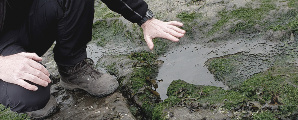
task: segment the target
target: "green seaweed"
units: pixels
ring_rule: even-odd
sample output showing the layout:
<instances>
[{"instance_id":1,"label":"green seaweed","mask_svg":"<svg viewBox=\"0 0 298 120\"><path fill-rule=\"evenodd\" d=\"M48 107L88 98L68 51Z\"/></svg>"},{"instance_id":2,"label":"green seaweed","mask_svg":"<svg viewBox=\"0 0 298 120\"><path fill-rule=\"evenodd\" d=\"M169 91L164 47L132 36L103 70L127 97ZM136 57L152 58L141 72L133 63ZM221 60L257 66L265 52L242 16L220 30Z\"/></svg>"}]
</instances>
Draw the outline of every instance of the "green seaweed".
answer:
<instances>
[{"instance_id":1,"label":"green seaweed","mask_svg":"<svg viewBox=\"0 0 298 120\"><path fill-rule=\"evenodd\" d=\"M194 98L197 102L202 103L215 104L219 103L224 105L222 106L225 108L231 109L232 107L236 107L237 105L241 103L247 99L248 98L241 93L240 93L233 91L226 91L221 88L213 86L200 86L189 84L181 80L175 80L177 81L173 81L168 89L168 91L167 93L170 99L173 99L173 96L180 99L181 101L181 98ZM176 99L176 102L173 104L178 104Z\"/></svg>"},{"instance_id":2,"label":"green seaweed","mask_svg":"<svg viewBox=\"0 0 298 120\"><path fill-rule=\"evenodd\" d=\"M179 13L177 16L177 18L180 18L182 22L189 23L190 22L194 22L194 20L198 17L197 13L193 12L194 13L181 12L183 13Z\"/></svg>"},{"instance_id":3,"label":"green seaweed","mask_svg":"<svg viewBox=\"0 0 298 120\"><path fill-rule=\"evenodd\" d=\"M28 114L19 114L10 110L11 109L7 108L4 106L0 104L0 119L3 120L30 120L30 118L26 115Z\"/></svg>"},{"instance_id":4,"label":"green seaweed","mask_svg":"<svg viewBox=\"0 0 298 120\"><path fill-rule=\"evenodd\" d=\"M94 18L97 19L102 19L113 18L117 18L121 16L121 15L118 14L112 11L104 4L103 5L101 1L96 1L99 2L96 6L95 4L95 9Z\"/></svg>"},{"instance_id":5,"label":"green seaweed","mask_svg":"<svg viewBox=\"0 0 298 120\"><path fill-rule=\"evenodd\" d=\"M258 101L263 107L266 104L275 104L279 106L277 110L273 113L270 109L264 108L258 108L252 117L254 119L275 118L273 119L282 118L289 118L293 117L298 109L298 88L292 85L287 82L288 77L291 79L298 77L296 75L285 77L281 75L275 75L276 69L269 69L269 71L257 74L246 80L240 87L229 90L224 90L220 88L212 86L205 86L195 85L189 84L182 80L176 80L172 82L168 89L167 93L169 97L163 103L159 103L155 113L164 118L164 113L160 112L160 109L166 109L177 106L180 106L184 104L191 104L194 102L201 104L208 104L209 108L220 107L224 108L230 111L235 111L240 109L245 110L251 110L247 108L248 102L253 102ZM278 69L283 72L284 68L279 68ZM297 69L291 72L293 73L297 72ZM195 109L201 109L199 108L192 108Z\"/></svg>"},{"instance_id":6,"label":"green seaweed","mask_svg":"<svg viewBox=\"0 0 298 120\"><path fill-rule=\"evenodd\" d=\"M219 12L218 14L220 18L216 23L212 25L212 27L208 32L207 36L211 36L212 35L216 32L223 29L223 26L231 19L226 10Z\"/></svg>"},{"instance_id":7,"label":"green seaweed","mask_svg":"<svg viewBox=\"0 0 298 120\"><path fill-rule=\"evenodd\" d=\"M273 113L270 111L263 111L259 113L255 113L257 114L253 115L253 119L256 120L276 120L278 119L274 117L274 113Z\"/></svg>"},{"instance_id":8,"label":"green seaweed","mask_svg":"<svg viewBox=\"0 0 298 120\"><path fill-rule=\"evenodd\" d=\"M275 31L283 30L287 30L296 31L298 30L297 27L298 29L298 10L294 9L292 9L288 10L285 14L283 14L278 15L279 17L272 21L268 23L267 23L268 28L266 29L271 29ZM285 22L286 21L288 22Z\"/></svg>"},{"instance_id":9,"label":"green seaweed","mask_svg":"<svg viewBox=\"0 0 298 120\"><path fill-rule=\"evenodd\" d=\"M194 29L194 28L199 27L201 27L196 24L198 24L197 21L198 19L202 18L202 15L203 14L194 12L190 13L186 12L182 12L178 14L177 15L176 17L180 19L182 23L183 21L184 25L182 28L183 29L186 31L186 35L184 36L187 36L191 38L195 37L193 36L195 32Z\"/></svg>"},{"instance_id":10,"label":"green seaweed","mask_svg":"<svg viewBox=\"0 0 298 120\"><path fill-rule=\"evenodd\" d=\"M97 21L93 24L92 35L92 40L97 40L97 45L103 47L111 40L112 40L118 39L125 38L123 31L125 29L125 25L120 21L116 19L117 20L112 20L108 22L108 21L105 20Z\"/></svg>"},{"instance_id":11,"label":"green seaweed","mask_svg":"<svg viewBox=\"0 0 298 120\"><path fill-rule=\"evenodd\" d=\"M296 0L287 0L288 2L288 6L291 8L297 8L298 4L298 1Z\"/></svg>"},{"instance_id":12,"label":"green seaweed","mask_svg":"<svg viewBox=\"0 0 298 120\"><path fill-rule=\"evenodd\" d=\"M129 58L133 60L137 60L136 64L141 64L136 66L135 65L134 71L132 74L130 78L130 83L125 87L129 88L131 95L135 97L132 98L137 98L141 103L142 101L142 105L140 106L142 110L146 114L145 116L149 118L152 118L153 111L155 104L155 103L159 102L160 97L155 94L154 92L155 92L152 88L152 83L151 83L147 80L150 79L156 78L158 70L158 65L154 64L157 58L157 55L153 53L145 51L141 51L143 52L138 52L130 54Z\"/></svg>"},{"instance_id":13,"label":"green seaweed","mask_svg":"<svg viewBox=\"0 0 298 120\"><path fill-rule=\"evenodd\" d=\"M254 27L257 25L261 26L261 29L265 30L262 26L263 26L266 21L267 20L263 20L269 13L269 11L277 9L276 5L274 4L274 0L264 0L266 1L261 1L260 7L258 8L252 8L249 4L245 7L241 7L233 10L227 11L229 10L224 10L218 13L219 20L214 24L212 26L208 33L208 36L210 36L217 32L221 30L224 30L225 25L227 25L227 23L234 23L231 21L239 21L237 22L236 22L230 27L228 31L231 33L243 32L248 33L254 33L259 32L259 29Z\"/></svg>"},{"instance_id":14,"label":"green seaweed","mask_svg":"<svg viewBox=\"0 0 298 120\"><path fill-rule=\"evenodd\" d=\"M227 76L231 75L231 73L235 71L235 66L236 68L235 63L236 61L232 58L217 58L219 59L214 59L209 63L208 64L208 70L213 74L214 74L215 79L220 81L224 81L225 79L224 75L225 76Z\"/></svg>"},{"instance_id":15,"label":"green seaweed","mask_svg":"<svg viewBox=\"0 0 298 120\"><path fill-rule=\"evenodd\" d=\"M168 41L164 39L160 39L158 38L153 40L154 46L154 51L153 51L155 54L159 56L159 55L163 55L164 54L168 51L169 47L169 43L170 45L169 41Z\"/></svg>"},{"instance_id":16,"label":"green seaweed","mask_svg":"<svg viewBox=\"0 0 298 120\"><path fill-rule=\"evenodd\" d=\"M116 62L115 62L111 64L106 66L106 68L107 72L108 72L112 75L118 75L118 71L119 72L116 67Z\"/></svg>"}]
</instances>

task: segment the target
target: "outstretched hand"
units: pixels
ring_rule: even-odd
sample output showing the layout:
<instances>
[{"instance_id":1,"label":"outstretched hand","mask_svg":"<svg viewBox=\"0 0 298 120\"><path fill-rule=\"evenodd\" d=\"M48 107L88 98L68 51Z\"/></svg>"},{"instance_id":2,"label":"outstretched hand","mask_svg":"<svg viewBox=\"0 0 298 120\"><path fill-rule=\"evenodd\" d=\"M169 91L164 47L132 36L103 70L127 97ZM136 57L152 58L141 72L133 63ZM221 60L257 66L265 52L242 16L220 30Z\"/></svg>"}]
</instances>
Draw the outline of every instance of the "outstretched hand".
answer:
<instances>
[{"instance_id":1,"label":"outstretched hand","mask_svg":"<svg viewBox=\"0 0 298 120\"><path fill-rule=\"evenodd\" d=\"M151 19L147 21L143 24L141 26L143 30L144 38L149 48L150 49L152 50L154 46L152 39L159 37L160 38L164 38L170 40L174 42L178 42L179 40L179 38L183 37L185 33L185 30L180 29L179 27L183 26L183 24L179 22L176 21L164 22L154 18Z\"/></svg>"},{"instance_id":2,"label":"outstretched hand","mask_svg":"<svg viewBox=\"0 0 298 120\"><path fill-rule=\"evenodd\" d=\"M28 53L22 52L24 53L20 53L8 56L0 56L0 65L1 63L0 70L0 79L1 79L6 82L15 84L25 88L29 90L35 91L39 88L35 85L29 84L27 81L46 87L51 81L49 77L50 74L48 72L44 66L38 63L43 59L34 53Z\"/></svg>"}]
</instances>

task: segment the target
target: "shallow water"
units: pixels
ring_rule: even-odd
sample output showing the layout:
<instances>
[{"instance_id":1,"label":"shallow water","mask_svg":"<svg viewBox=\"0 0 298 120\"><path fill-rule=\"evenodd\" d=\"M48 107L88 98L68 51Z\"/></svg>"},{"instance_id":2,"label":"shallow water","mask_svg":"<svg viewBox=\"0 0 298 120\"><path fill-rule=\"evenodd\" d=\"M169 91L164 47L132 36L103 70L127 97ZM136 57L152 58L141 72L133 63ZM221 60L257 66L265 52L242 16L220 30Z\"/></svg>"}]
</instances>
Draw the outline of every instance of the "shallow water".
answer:
<instances>
[{"instance_id":1,"label":"shallow water","mask_svg":"<svg viewBox=\"0 0 298 120\"><path fill-rule=\"evenodd\" d=\"M164 80L158 83L159 87L155 90L160 93L161 99L163 100L167 98L166 92L168 87L173 80L177 80L179 79L184 80L189 83L197 85L208 85L220 87L227 89L229 88L219 81L215 81L213 76L208 70L206 65L205 67L205 62L210 58L223 56L231 54L235 54L241 52L245 52L249 54L269 54L273 50L276 43L270 42L263 40L254 40L250 41L240 40L233 41L231 40L224 44L220 45L216 47L210 47L204 46L197 44L190 44L181 46L174 49L165 54L164 56L158 59L164 61L164 63L159 70L158 77L157 75L157 80ZM258 72L260 71L255 71Z\"/></svg>"}]
</instances>

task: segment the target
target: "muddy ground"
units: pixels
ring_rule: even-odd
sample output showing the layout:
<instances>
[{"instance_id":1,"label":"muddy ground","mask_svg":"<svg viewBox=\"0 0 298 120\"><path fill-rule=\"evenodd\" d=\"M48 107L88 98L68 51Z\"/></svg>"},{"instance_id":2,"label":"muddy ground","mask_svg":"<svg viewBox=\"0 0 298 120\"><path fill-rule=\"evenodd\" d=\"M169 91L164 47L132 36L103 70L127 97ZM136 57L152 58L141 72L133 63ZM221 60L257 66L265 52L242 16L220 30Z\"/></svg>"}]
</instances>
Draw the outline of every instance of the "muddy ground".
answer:
<instances>
[{"instance_id":1,"label":"muddy ground","mask_svg":"<svg viewBox=\"0 0 298 120\"><path fill-rule=\"evenodd\" d=\"M298 23L298 0L175 0L169 1L147 0L150 9L156 14L156 18L167 21L176 20L184 23L183 29L188 33L176 44L160 38L154 40L155 48L151 52L147 47L142 35L141 29L138 25L130 23L119 15L111 11L100 1L96 0L96 6L92 40L88 45L88 56L94 60L97 68L116 76L120 85L115 93L103 98L96 98L83 91L71 91L65 90L59 86L59 77L51 50L44 55L44 63L50 71L54 83L51 92L59 103L59 111L46 119L115 119L136 120L143 119L181 119L185 120L202 119L298 119Z\"/></svg>"}]
</instances>

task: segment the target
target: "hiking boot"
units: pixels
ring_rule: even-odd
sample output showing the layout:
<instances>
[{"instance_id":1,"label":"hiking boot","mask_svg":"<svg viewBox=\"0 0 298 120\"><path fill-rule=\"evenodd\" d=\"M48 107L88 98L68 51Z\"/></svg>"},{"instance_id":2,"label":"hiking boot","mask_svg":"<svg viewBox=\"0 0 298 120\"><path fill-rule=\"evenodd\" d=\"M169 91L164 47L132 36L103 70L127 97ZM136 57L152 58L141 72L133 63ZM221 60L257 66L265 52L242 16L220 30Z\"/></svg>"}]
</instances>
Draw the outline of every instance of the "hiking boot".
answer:
<instances>
[{"instance_id":1,"label":"hiking boot","mask_svg":"<svg viewBox=\"0 0 298 120\"><path fill-rule=\"evenodd\" d=\"M58 64L58 70L60 74L61 78L60 85L66 89L70 90L77 89L81 89L86 91L92 95L100 97L102 97L112 93L117 89L119 85L117 80L116 79L116 78L109 74L98 72L100 71L95 70L93 61L91 59L87 58L74 66L69 67L67 66L59 66Z\"/></svg>"},{"instance_id":2,"label":"hiking boot","mask_svg":"<svg viewBox=\"0 0 298 120\"><path fill-rule=\"evenodd\" d=\"M54 96L51 95L49 100L45 107L39 110L28 112L27 111L27 115L33 119L43 119L50 116L55 113L56 113L58 109L58 105L56 99L55 100Z\"/></svg>"}]
</instances>

